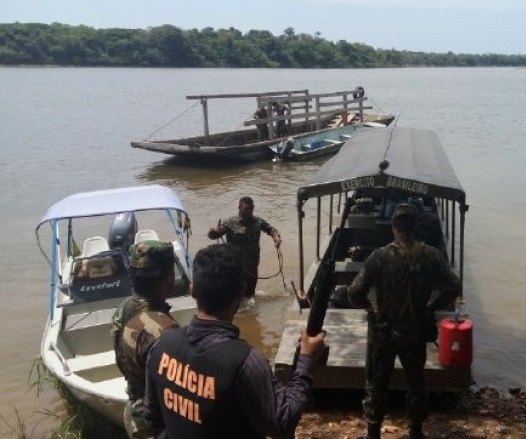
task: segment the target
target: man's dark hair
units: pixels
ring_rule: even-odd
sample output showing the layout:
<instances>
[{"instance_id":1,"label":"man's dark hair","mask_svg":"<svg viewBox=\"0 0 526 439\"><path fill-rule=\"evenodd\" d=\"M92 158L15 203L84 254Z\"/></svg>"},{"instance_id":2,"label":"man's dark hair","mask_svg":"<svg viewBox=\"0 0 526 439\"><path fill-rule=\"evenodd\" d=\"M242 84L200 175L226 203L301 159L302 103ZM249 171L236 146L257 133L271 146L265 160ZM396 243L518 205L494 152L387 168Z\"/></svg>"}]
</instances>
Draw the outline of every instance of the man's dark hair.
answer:
<instances>
[{"instance_id":1,"label":"man's dark hair","mask_svg":"<svg viewBox=\"0 0 526 439\"><path fill-rule=\"evenodd\" d=\"M241 198L240 197L239 204L254 205L254 202L252 198L248 196L245 196Z\"/></svg>"},{"instance_id":2,"label":"man's dark hair","mask_svg":"<svg viewBox=\"0 0 526 439\"><path fill-rule=\"evenodd\" d=\"M208 313L212 313L224 310L235 300L244 294L244 265L241 251L237 248L230 244L214 244L198 251L194 259L193 266L193 294L197 302L199 308Z\"/></svg>"},{"instance_id":3,"label":"man's dark hair","mask_svg":"<svg viewBox=\"0 0 526 439\"><path fill-rule=\"evenodd\" d=\"M161 284L168 274L173 275L174 265L169 265L161 268L138 268L130 267L131 277L135 293L144 297L149 297L156 293L161 286Z\"/></svg>"},{"instance_id":4,"label":"man's dark hair","mask_svg":"<svg viewBox=\"0 0 526 439\"><path fill-rule=\"evenodd\" d=\"M416 216L412 215L402 215L397 217L392 220L394 228L399 232L406 235L410 235L414 234L416 223Z\"/></svg>"}]
</instances>

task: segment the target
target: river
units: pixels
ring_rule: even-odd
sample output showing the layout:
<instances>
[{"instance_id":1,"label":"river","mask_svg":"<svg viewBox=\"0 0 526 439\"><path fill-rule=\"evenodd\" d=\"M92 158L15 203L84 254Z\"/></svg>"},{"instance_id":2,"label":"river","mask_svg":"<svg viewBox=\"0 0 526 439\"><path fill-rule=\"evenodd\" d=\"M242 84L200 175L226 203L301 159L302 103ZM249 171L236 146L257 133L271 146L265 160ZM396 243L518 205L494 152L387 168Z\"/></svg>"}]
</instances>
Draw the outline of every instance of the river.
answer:
<instances>
[{"instance_id":1,"label":"river","mask_svg":"<svg viewBox=\"0 0 526 439\"><path fill-rule=\"evenodd\" d=\"M205 232L220 218L235 214L238 197L248 194L256 200L256 212L282 231L286 279L298 278L295 191L323 162L292 164L266 162L232 168L191 168L178 166L158 154L130 148L130 140L142 139L193 104L184 97L191 94L247 92L307 88L312 92L326 92L364 86L372 104L379 110L399 114L398 125L436 130L465 189L470 209L467 215L465 294L475 326L475 351L474 376L477 383L502 388L526 386L525 328L522 320L526 314L525 286L526 200L521 191L526 189L526 123L526 69L450 68L347 70L42 68L0 68L0 183L2 203L0 214L0 297L4 303L0 310L1 393L0 414L12 418L14 405L29 424L33 423L32 411L59 407L58 398L51 393L38 398L27 387L27 377L32 362L39 354L40 339L48 310L47 283L48 269L35 244L33 228L49 205L73 192L159 182L177 190L192 217L193 233L191 245L193 251L209 243ZM259 282L256 302L238 321L245 337L261 348L271 358L275 352L283 323L284 309L291 301L278 279ZM222 105L215 101L210 104L211 132L238 129L254 110L253 101L231 100ZM203 128L198 105L156 135L165 138L199 134ZM261 275L276 272L277 262L270 238L263 237ZM310 243L306 255L313 256Z\"/></svg>"}]
</instances>

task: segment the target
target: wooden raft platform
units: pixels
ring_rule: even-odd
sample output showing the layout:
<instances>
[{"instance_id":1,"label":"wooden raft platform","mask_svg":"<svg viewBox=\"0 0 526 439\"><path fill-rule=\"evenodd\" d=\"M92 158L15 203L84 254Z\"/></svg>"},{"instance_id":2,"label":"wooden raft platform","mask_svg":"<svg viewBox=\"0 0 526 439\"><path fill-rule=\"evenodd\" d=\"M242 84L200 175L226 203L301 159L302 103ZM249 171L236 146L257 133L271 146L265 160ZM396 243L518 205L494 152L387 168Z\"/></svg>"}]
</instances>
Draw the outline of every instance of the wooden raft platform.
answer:
<instances>
[{"instance_id":1,"label":"wooden raft platform","mask_svg":"<svg viewBox=\"0 0 526 439\"><path fill-rule=\"evenodd\" d=\"M328 309L324 327L327 332L326 343L330 348L326 365L317 367L314 372L314 384L316 388L363 389L365 382L365 366L367 331L366 311L353 309ZM432 391L447 392L455 392L468 388L471 383L471 369L443 369L438 362L438 349L434 344L428 343L427 361L425 370L427 388ZM300 329L306 326L305 320L287 320L274 364L275 373L279 380L285 382L289 379L296 350ZM390 385L391 390L402 390L406 388L405 381L405 376L401 365L397 358ZM448 313L437 313L437 320L448 317Z\"/></svg>"}]
</instances>

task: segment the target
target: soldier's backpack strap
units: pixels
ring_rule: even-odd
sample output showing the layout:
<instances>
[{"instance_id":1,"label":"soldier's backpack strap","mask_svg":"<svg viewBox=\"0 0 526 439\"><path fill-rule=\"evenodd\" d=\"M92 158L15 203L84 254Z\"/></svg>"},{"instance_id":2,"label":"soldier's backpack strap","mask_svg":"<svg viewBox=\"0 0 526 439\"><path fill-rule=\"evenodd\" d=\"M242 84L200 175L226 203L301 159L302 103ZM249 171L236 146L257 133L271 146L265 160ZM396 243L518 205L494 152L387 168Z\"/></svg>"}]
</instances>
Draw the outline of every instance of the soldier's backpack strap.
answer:
<instances>
[{"instance_id":1,"label":"soldier's backpack strap","mask_svg":"<svg viewBox=\"0 0 526 439\"><path fill-rule=\"evenodd\" d=\"M406 261L406 270L408 282L408 293L406 300L401 309L403 314L406 310L412 315L415 315L414 296L415 292L414 290L415 274L418 268L418 262L424 245L419 241L415 241L410 249L409 247L403 246L396 242L389 243L389 246L395 249L395 251Z\"/></svg>"}]
</instances>

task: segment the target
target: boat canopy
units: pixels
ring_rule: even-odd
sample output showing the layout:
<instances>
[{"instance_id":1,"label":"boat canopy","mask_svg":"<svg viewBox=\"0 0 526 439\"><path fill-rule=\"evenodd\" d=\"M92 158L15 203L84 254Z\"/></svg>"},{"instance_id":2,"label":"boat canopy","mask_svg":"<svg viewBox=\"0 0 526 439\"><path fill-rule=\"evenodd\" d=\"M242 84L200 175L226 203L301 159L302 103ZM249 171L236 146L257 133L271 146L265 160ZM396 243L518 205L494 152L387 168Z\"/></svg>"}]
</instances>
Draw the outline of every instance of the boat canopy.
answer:
<instances>
[{"instance_id":1,"label":"boat canopy","mask_svg":"<svg viewBox=\"0 0 526 439\"><path fill-rule=\"evenodd\" d=\"M147 185L80 193L69 196L51 206L41 219L36 228L38 230L41 225L49 221L71 218L88 217L115 214L129 211L160 210L168 209L180 211L186 213L184 206L175 192L167 187L159 185Z\"/></svg>"},{"instance_id":2,"label":"boat canopy","mask_svg":"<svg viewBox=\"0 0 526 439\"><path fill-rule=\"evenodd\" d=\"M338 154L324 165L320 169L314 177L298 190L297 196L300 204L310 198L362 189L403 191L424 196L437 197L465 204L465 193L437 136L433 131L408 128L394 127L381 130L365 131L356 135L344 145Z\"/></svg>"}]
</instances>

